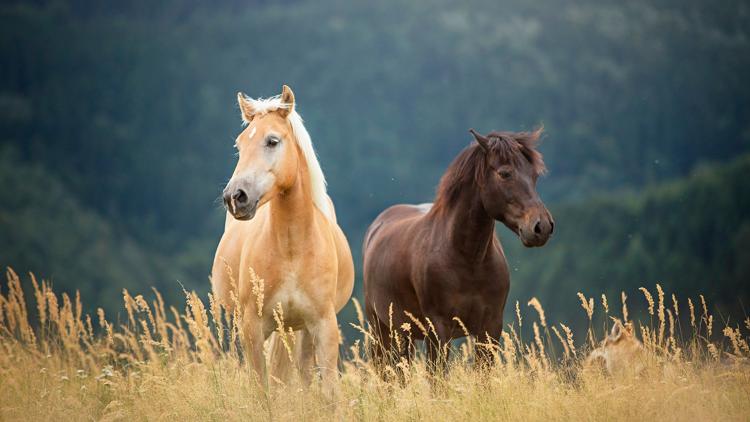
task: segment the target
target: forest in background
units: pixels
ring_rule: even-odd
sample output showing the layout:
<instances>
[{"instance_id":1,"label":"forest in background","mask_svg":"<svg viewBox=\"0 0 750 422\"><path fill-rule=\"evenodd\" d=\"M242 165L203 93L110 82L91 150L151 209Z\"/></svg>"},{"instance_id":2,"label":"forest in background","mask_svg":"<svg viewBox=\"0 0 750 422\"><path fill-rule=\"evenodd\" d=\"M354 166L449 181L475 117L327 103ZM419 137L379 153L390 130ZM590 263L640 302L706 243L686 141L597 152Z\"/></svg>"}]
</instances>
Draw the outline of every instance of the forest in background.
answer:
<instances>
[{"instance_id":1,"label":"forest in background","mask_svg":"<svg viewBox=\"0 0 750 422\"><path fill-rule=\"evenodd\" d=\"M498 228L513 270L511 300L538 296L557 319L579 314L575 291L615 293L657 283L692 296L702 292L725 308L748 303L750 266L750 157L750 6L737 0L715 4L702 1L473 1L460 3L439 1L353 3L342 0L265 2L127 1L111 5L79 0L5 2L0 8L0 264L51 279L57 290L80 291L85 303L118 312L123 288L143 294L155 285L172 303L181 303L183 287L208 292L208 271L223 226L223 212L217 199L234 166L233 140L241 128L235 96L239 89L254 97L279 94L282 83L292 86L319 155L339 217L359 265L362 234L373 217L390 204L428 202L445 167L470 140L467 130L526 130L544 124L546 134L540 148L550 170L538 189L556 219L556 234L545 249L524 249L507 229Z\"/></svg>"}]
</instances>

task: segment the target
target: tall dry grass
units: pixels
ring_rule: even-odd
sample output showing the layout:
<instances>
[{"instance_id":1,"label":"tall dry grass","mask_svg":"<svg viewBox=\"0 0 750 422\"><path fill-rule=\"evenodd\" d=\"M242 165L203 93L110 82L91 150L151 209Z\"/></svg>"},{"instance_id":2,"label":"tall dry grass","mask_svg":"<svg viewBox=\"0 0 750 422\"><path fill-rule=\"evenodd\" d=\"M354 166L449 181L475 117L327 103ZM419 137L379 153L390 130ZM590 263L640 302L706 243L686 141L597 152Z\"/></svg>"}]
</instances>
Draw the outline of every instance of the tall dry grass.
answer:
<instances>
[{"instance_id":1,"label":"tall dry grass","mask_svg":"<svg viewBox=\"0 0 750 422\"><path fill-rule=\"evenodd\" d=\"M587 352L597 345L600 332L593 324L595 311L628 321L626 295L621 294L621 313L603 296L601 302L580 293L581 304L591 324L587 332L574 334L565 323L549 321L539 301L533 298L527 304L535 312L522 318L522 305L516 304L516 318L496 343L481 338L454 346L446 374L434 377L427 371L423 355L411 339L412 330L431 331L431 323L414 318L411 323L392 328L387 341L402 342L415 349L418 358L410 362L394 360L385 372L393 378L402 373L404 383L383 381L365 355L365 343L374 341L359 313L357 328L364 332L364 340L353 341L343 359L339 390L334 402L323 396L316 384L308 387L295 380L286 384L273 379L269 391L262 388L246 365L242 363L238 312L228 312L210 297L206 303L195 293L186 294L185 309L168 308L156 290L147 297L123 292L126 319L120 324L111 322L100 308L94 316L84 314L80 298L54 294L48 283L31 278L35 318L27 307L19 276L8 269L7 286L0 295L0 420L520 420L565 419L602 420L748 420L750 416L750 371L748 367L750 320L714 328L714 319L703 297L680 302L675 294L668 299L660 286L656 286L656 300L649 289L642 289L648 308L648 321L634 322L648 357L646 370L632 377L613 377L583 364ZM471 363L476 352L490 353L495 363L490 369L476 370ZM531 326L532 338L524 342L520 329ZM691 327L681 327L681 313Z\"/></svg>"}]
</instances>

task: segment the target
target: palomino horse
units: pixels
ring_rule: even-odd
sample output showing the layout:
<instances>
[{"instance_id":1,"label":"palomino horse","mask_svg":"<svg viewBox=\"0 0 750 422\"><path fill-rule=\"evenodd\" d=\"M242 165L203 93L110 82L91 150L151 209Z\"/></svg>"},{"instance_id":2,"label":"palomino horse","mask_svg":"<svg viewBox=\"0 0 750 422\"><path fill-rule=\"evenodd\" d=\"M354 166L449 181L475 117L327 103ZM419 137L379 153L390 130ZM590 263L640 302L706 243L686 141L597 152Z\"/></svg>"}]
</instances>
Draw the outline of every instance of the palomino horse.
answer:
<instances>
[{"instance_id":1,"label":"palomino horse","mask_svg":"<svg viewBox=\"0 0 750 422\"><path fill-rule=\"evenodd\" d=\"M236 139L239 158L234 172L223 193L224 202L228 210L224 232L216 252L211 277L214 294L227 307L233 307L232 290L235 281L238 290L243 346L261 381L266 385L268 380L263 351L263 343L275 330L274 310L282 309L284 326L296 330L295 341L299 346L298 363L304 380L309 378L314 360L320 370L324 388L330 388L337 375L339 334L336 315L349 300L353 287L354 273L352 257L346 238L337 223L333 205L326 192L325 179L300 115L295 110L294 94L285 84L279 97L253 100L239 92L238 99L243 121L247 126ZM265 281L261 286L251 273L251 268Z\"/></svg>"},{"instance_id":2,"label":"palomino horse","mask_svg":"<svg viewBox=\"0 0 750 422\"><path fill-rule=\"evenodd\" d=\"M543 246L552 233L554 224L551 216L536 192L536 179L546 170L541 155L534 147L541 133L540 129L529 133L492 132L487 137L470 130L477 142L465 148L453 162L442 177L434 204L392 206L381 213L369 227L363 244L365 307L368 320L380 344L371 348L374 360L382 363L385 353L410 359L410 352L405 349L406 342L400 342L401 347L388 340L389 330L399 330L403 323L413 324L414 318L429 329L428 337L418 330L413 330L412 339L426 341L428 357L434 369L440 352L440 346L466 334L454 317L461 320L470 335L497 340L502 330L504 309L510 283L507 261L495 232L495 220L500 221L518 235L526 247ZM488 358L486 353L479 360Z\"/></svg>"}]
</instances>

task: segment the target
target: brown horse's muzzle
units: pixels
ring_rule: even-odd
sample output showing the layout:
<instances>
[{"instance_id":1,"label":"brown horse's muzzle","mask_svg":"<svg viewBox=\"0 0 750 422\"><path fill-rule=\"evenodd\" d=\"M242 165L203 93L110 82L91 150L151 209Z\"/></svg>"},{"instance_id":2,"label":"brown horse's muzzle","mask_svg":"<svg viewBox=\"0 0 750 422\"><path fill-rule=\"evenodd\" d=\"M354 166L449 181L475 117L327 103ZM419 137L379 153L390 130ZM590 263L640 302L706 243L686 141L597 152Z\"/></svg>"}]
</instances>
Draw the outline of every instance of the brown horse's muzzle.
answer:
<instances>
[{"instance_id":1,"label":"brown horse's muzzle","mask_svg":"<svg viewBox=\"0 0 750 422\"><path fill-rule=\"evenodd\" d=\"M526 219L526 223L519 226L518 234L525 247L539 247L545 245L548 240L551 236L554 230L554 221L551 215L547 209L543 207L540 211L532 213L529 218Z\"/></svg>"}]
</instances>

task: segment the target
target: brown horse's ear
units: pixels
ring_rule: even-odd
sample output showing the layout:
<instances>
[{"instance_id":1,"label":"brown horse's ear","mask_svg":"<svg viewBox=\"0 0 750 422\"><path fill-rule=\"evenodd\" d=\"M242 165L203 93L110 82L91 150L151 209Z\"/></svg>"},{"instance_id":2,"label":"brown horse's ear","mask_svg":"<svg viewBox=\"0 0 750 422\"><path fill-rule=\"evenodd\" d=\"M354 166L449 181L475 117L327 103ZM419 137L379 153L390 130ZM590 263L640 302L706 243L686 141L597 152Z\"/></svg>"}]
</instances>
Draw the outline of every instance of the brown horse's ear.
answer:
<instances>
[{"instance_id":1,"label":"brown horse's ear","mask_svg":"<svg viewBox=\"0 0 750 422\"><path fill-rule=\"evenodd\" d=\"M490 148L490 140L477 132L476 132L473 128L468 131L474 136L475 139L485 152L489 152Z\"/></svg>"},{"instance_id":2,"label":"brown horse's ear","mask_svg":"<svg viewBox=\"0 0 750 422\"><path fill-rule=\"evenodd\" d=\"M287 117L294 109L295 101L294 94L289 86L283 84L281 96L282 107L278 111L283 117Z\"/></svg>"},{"instance_id":3,"label":"brown horse's ear","mask_svg":"<svg viewBox=\"0 0 750 422\"><path fill-rule=\"evenodd\" d=\"M249 124L255 114L255 109L252 104L244 93L238 91L237 96L237 100L241 111L241 115L242 119L245 124Z\"/></svg>"}]
</instances>

